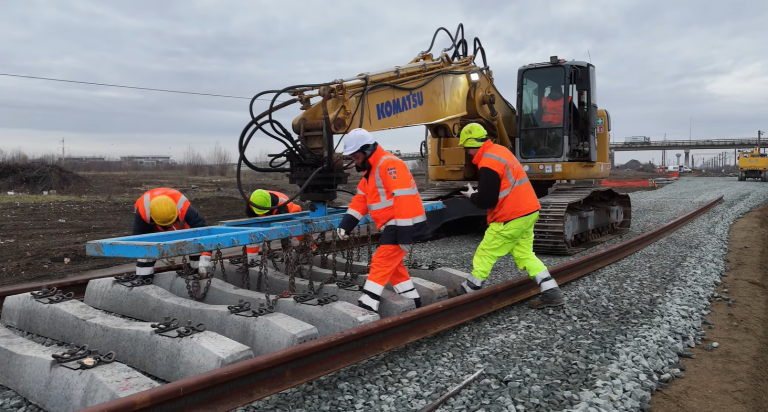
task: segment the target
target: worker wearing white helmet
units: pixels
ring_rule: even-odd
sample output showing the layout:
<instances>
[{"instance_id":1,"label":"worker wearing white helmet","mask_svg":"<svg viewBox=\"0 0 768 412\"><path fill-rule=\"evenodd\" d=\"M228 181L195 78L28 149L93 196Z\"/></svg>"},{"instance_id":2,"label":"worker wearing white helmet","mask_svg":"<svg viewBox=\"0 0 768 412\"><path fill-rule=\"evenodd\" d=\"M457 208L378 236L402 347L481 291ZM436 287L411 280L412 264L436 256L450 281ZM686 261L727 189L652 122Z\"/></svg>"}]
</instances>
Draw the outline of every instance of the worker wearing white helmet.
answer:
<instances>
[{"instance_id":1,"label":"worker wearing white helmet","mask_svg":"<svg viewBox=\"0 0 768 412\"><path fill-rule=\"evenodd\" d=\"M337 230L340 238L344 239L348 238L348 233L368 214L381 232L379 246L372 257L369 275L363 287L363 293L357 302L359 306L378 313L381 294L388 282L399 295L413 300L417 308L421 306L420 297L403 263L405 256L411 249L413 243L426 237L428 230L425 211L412 175L404 162L381 147L369 132L363 129L354 129L345 137L343 154L352 157L357 170L365 173L357 187L357 193L352 200Z\"/></svg>"}]
</instances>

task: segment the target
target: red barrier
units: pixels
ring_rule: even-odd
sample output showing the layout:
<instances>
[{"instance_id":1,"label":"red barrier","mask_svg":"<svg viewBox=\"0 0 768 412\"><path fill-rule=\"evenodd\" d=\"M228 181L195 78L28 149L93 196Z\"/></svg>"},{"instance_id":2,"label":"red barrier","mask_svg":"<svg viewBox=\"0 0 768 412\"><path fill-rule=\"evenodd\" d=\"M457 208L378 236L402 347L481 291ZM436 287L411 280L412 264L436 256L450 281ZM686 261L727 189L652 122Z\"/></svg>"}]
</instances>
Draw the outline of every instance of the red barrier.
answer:
<instances>
[{"instance_id":1,"label":"red barrier","mask_svg":"<svg viewBox=\"0 0 768 412\"><path fill-rule=\"evenodd\" d=\"M600 181L602 186L615 187L649 187L649 179L640 179L618 180L604 180Z\"/></svg>"}]
</instances>

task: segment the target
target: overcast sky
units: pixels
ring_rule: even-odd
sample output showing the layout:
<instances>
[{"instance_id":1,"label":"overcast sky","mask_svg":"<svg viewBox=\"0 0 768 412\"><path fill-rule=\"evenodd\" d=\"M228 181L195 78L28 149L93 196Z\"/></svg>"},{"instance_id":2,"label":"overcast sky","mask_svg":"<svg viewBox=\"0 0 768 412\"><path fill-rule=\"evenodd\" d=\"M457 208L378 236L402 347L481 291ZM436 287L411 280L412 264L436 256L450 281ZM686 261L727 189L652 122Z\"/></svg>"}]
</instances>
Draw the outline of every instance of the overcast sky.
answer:
<instances>
[{"instance_id":1,"label":"overcast sky","mask_svg":"<svg viewBox=\"0 0 768 412\"><path fill-rule=\"evenodd\" d=\"M526 63L546 61L552 54L566 59L591 60L597 68L599 104L611 113L615 141L634 135L688 140L690 118L693 139L755 137L758 129L768 131L768 1L576 1L396 1L378 2L322 1L103 1L23 1L4 1L0 7L0 73L35 76L250 97L261 91L304 83L324 82L403 64L427 48L434 30L442 25L453 32L458 23L464 23L467 38L480 37L498 87L508 100L514 101L517 68ZM0 148L38 154L59 152L62 137L71 155L169 154L179 159L189 143L204 151L218 142L234 154L239 134L249 119L248 100L184 95L51 82L0 76ZM414 152L423 137L423 127L375 134L386 148ZM619 153L616 162L623 163L631 158L659 161L660 152ZM254 151L279 149L270 138L262 136L253 142ZM440 35L437 48L445 47L448 37ZM298 109L283 118L287 127ZM256 109L266 109L267 102L259 102Z\"/></svg>"}]
</instances>

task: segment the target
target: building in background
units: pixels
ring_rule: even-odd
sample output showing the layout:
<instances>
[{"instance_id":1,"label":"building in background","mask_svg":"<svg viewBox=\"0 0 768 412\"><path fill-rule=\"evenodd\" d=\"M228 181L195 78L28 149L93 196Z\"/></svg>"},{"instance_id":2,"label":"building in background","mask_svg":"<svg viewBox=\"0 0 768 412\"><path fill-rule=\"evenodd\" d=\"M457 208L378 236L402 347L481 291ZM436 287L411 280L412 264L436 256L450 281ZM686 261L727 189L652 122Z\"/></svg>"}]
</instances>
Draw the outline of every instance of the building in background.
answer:
<instances>
[{"instance_id":1,"label":"building in background","mask_svg":"<svg viewBox=\"0 0 768 412\"><path fill-rule=\"evenodd\" d=\"M144 155L140 156L121 156L119 161L126 162L133 162L137 163L142 166L155 166L161 164L172 164L171 156L159 155Z\"/></svg>"}]
</instances>

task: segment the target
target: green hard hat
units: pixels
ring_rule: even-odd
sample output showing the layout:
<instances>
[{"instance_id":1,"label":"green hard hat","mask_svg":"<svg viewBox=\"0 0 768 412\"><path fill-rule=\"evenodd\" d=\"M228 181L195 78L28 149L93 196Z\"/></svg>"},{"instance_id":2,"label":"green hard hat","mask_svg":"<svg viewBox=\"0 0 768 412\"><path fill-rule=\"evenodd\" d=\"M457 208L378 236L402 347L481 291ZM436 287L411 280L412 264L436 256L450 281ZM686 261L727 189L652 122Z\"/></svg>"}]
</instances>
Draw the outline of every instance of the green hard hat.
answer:
<instances>
[{"instance_id":1,"label":"green hard hat","mask_svg":"<svg viewBox=\"0 0 768 412\"><path fill-rule=\"evenodd\" d=\"M254 191L250 197L250 202L256 205L264 207L271 207L271 197L267 190L259 189ZM262 215L267 213L269 211L250 206L257 215Z\"/></svg>"},{"instance_id":2,"label":"green hard hat","mask_svg":"<svg viewBox=\"0 0 768 412\"><path fill-rule=\"evenodd\" d=\"M487 140L487 133L484 127L477 123L470 123L461 130L460 137L459 145L460 145L466 148L476 148L481 147L483 143Z\"/></svg>"}]
</instances>

